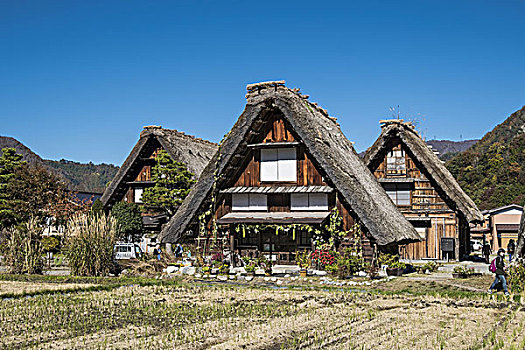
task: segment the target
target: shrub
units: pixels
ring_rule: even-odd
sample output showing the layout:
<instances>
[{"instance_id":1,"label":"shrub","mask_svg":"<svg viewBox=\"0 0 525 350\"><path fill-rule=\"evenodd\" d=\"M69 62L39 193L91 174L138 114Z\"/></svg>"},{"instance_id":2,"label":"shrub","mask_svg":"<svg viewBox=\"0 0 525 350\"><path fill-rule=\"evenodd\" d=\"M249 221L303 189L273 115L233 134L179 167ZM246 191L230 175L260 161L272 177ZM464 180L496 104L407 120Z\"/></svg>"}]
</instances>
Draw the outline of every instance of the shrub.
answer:
<instances>
[{"instance_id":1,"label":"shrub","mask_svg":"<svg viewBox=\"0 0 525 350\"><path fill-rule=\"evenodd\" d=\"M399 261L399 257L400 256L386 253L380 253L379 257L378 258L378 265L381 266L386 265L390 268L396 268L397 262Z\"/></svg>"},{"instance_id":2,"label":"shrub","mask_svg":"<svg viewBox=\"0 0 525 350\"><path fill-rule=\"evenodd\" d=\"M439 267L441 265L433 261L430 261L419 267L419 269L418 269L420 273L426 273L426 271L433 272L437 271Z\"/></svg>"},{"instance_id":3,"label":"shrub","mask_svg":"<svg viewBox=\"0 0 525 350\"><path fill-rule=\"evenodd\" d=\"M338 277L343 278L353 275L364 268L364 261L362 257L358 255L351 249L347 247L343 252L336 260L336 265L337 267L335 273Z\"/></svg>"},{"instance_id":4,"label":"shrub","mask_svg":"<svg viewBox=\"0 0 525 350\"><path fill-rule=\"evenodd\" d=\"M388 267L394 269L404 269L406 268L406 264L398 260L396 261L394 261L389 264Z\"/></svg>"},{"instance_id":5,"label":"shrub","mask_svg":"<svg viewBox=\"0 0 525 350\"><path fill-rule=\"evenodd\" d=\"M80 214L76 214L68 221L68 235L66 239L65 250L68 259L72 274L82 276L98 276L107 275L111 270L113 266L114 246L118 225L116 219L111 216L107 216L103 214L99 216L92 216Z\"/></svg>"},{"instance_id":6,"label":"shrub","mask_svg":"<svg viewBox=\"0 0 525 350\"><path fill-rule=\"evenodd\" d=\"M44 252L50 252L57 253L60 245L60 242L58 238L54 236L46 236L48 237L43 237L41 241Z\"/></svg>"},{"instance_id":7,"label":"shrub","mask_svg":"<svg viewBox=\"0 0 525 350\"><path fill-rule=\"evenodd\" d=\"M296 254L296 262L300 269L307 269L310 265L311 253L305 249L301 252L297 251Z\"/></svg>"},{"instance_id":8,"label":"shrub","mask_svg":"<svg viewBox=\"0 0 525 350\"><path fill-rule=\"evenodd\" d=\"M455 266L453 270L453 273L468 275L470 275L475 273L475 270L472 268L468 268L464 266L460 265L459 266Z\"/></svg>"},{"instance_id":9,"label":"shrub","mask_svg":"<svg viewBox=\"0 0 525 350\"><path fill-rule=\"evenodd\" d=\"M525 291L525 267L522 263L518 263L510 266L508 270L508 280L512 293L521 293Z\"/></svg>"},{"instance_id":10,"label":"shrub","mask_svg":"<svg viewBox=\"0 0 525 350\"><path fill-rule=\"evenodd\" d=\"M336 259L335 255L332 251L321 249L316 249L311 255L311 257L312 261L316 263L320 268L323 268L329 265L333 265L336 261Z\"/></svg>"},{"instance_id":11,"label":"shrub","mask_svg":"<svg viewBox=\"0 0 525 350\"><path fill-rule=\"evenodd\" d=\"M43 229L38 224L36 218L31 218L24 226L8 229L6 239L2 247L2 252L4 256L4 264L8 267L10 272L16 274L38 274L42 273L44 262L42 256L44 252L42 246L40 238Z\"/></svg>"}]
</instances>

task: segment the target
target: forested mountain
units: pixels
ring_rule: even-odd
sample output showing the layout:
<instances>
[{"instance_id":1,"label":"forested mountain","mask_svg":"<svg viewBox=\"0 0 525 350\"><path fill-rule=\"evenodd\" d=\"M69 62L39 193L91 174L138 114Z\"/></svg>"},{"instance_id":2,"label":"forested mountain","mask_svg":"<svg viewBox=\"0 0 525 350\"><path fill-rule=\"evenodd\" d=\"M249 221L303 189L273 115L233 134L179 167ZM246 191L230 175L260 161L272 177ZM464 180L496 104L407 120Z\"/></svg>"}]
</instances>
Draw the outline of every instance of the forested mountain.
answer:
<instances>
[{"instance_id":1,"label":"forested mountain","mask_svg":"<svg viewBox=\"0 0 525 350\"><path fill-rule=\"evenodd\" d=\"M69 189L76 191L82 191L102 193L106 185L114 176L118 170L118 167L111 164L94 164L92 163L84 164L63 159L59 161L49 160L45 160L33 152L27 147L17 140L11 137L0 136L0 155L1 149L9 147L16 149L18 153L23 155L23 159L32 165L44 167L51 171L55 172L63 181L67 183Z\"/></svg>"},{"instance_id":2,"label":"forested mountain","mask_svg":"<svg viewBox=\"0 0 525 350\"><path fill-rule=\"evenodd\" d=\"M525 205L525 106L520 110L515 112L502 123L497 126L469 149L459 154L445 164L458 181L461 186L471 197L481 209L488 209L515 203L521 205Z\"/></svg>"},{"instance_id":3,"label":"forested mountain","mask_svg":"<svg viewBox=\"0 0 525 350\"><path fill-rule=\"evenodd\" d=\"M45 164L60 174L64 178L71 188L77 191L82 191L102 193L105 191L106 184L112 180L119 168L111 164L97 164L89 163L85 164L62 159L60 161L48 160L44 160Z\"/></svg>"},{"instance_id":4,"label":"forested mountain","mask_svg":"<svg viewBox=\"0 0 525 350\"><path fill-rule=\"evenodd\" d=\"M15 148L18 154L20 154L23 156L23 160L27 162L32 165L39 166L45 166L42 158L33 152L26 146L14 138L4 136L0 136L0 156L2 153L1 149L6 148Z\"/></svg>"}]
</instances>

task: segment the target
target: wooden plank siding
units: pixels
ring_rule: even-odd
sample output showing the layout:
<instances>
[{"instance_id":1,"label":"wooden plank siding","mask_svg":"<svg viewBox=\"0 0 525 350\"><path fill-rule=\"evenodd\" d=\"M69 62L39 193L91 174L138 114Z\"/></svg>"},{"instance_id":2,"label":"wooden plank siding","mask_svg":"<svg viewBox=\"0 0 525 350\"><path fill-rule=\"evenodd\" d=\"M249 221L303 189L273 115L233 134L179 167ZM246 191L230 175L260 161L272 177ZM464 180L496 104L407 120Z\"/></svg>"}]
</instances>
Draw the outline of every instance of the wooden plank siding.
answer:
<instances>
[{"instance_id":1,"label":"wooden plank siding","mask_svg":"<svg viewBox=\"0 0 525 350\"><path fill-rule=\"evenodd\" d=\"M442 255L440 242L442 237L452 237L456 239L455 245L457 249L453 256L456 260L462 254L459 250L461 236L461 245L469 243L465 242L464 233L460 235L460 220L454 211L450 208L425 176L420 170L403 145L399 141L393 143L390 150L404 150L406 170L404 174L388 174L387 170L387 154L384 159L374 171L374 175L379 179L392 178L407 178L414 179L410 192L410 206L397 206L402 214L410 220L410 217L419 218L426 218L430 219L430 227L426 228L425 241L404 245L399 247L399 252L401 257L407 259L441 259L446 258Z\"/></svg>"},{"instance_id":2,"label":"wooden plank siding","mask_svg":"<svg viewBox=\"0 0 525 350\"><path fill-rule=\"evenodd\" d=\"M152 181L152 165L154 164L154 160L153 160L162 148L156 139L149 147L145 147L143 151L139 156L136 161L130 169L127 176L130 182L134 182ZM121 200L131 203L134 202L133 185L129 184L127 189Z\"/></svg>"},{"instance_id":3,"label":"wooden plank siding","mask_svg":"<svg viewBox=\"0 0 525 350\"><path fill-rule=\"evenodd\" d=\"M291 182L279 183L279 185L286 186L313 186L326 185L316 167L311 160L303 145L297 146L297 181ZM253 149L250 159L244 170L233 185L235 187L243 186L246 187L254 187L271 186L275 184L267 182L260 182L260 149ZM295 142L296 140L286 126L282 118L272 121L270 130L266 134L262 143L285 142Z\"/></svg>"},{"instance_id":4,"label":"wooden plank siding","mask_svg":"<svg viewBox=\"0 0 525 350\"><path fill-rule=\"evenodd\" d=\"M151 181L151 168L153 168L149 165L144 165L139 173L136 178L135 181Z\"/></svg>"}]
</instances>

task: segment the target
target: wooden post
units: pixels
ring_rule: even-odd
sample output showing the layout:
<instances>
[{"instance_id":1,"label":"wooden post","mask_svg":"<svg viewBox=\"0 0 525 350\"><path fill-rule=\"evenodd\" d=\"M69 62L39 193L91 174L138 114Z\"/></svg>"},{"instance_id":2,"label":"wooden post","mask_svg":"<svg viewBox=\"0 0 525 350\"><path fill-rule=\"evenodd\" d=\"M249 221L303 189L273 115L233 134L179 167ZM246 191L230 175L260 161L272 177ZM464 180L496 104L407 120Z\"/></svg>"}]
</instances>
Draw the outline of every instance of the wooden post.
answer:
<instances>
[{"instance_id":1,"label":"wooden post","mask_svg":"<svg viewBox=\"0 0 525 350\"><path fill-rule=\"evenodd\" d=\"M234 255L235 254L234 247L234 241L235 237L234 232L236 232L232 229L232 225L229 226L230 245L230 265L234 267L235 262Z\"/></svg>"}]
</instances>

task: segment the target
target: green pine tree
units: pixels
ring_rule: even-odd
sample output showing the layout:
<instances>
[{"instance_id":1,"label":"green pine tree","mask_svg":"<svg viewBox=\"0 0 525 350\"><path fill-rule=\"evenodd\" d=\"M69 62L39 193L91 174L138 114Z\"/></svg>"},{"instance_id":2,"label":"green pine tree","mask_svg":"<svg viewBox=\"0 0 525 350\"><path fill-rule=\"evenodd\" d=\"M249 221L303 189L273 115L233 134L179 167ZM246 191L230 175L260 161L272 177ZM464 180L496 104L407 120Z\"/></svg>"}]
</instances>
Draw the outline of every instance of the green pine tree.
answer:
<instances>
[{"instance_id":1,"label":"green pine tree","mask_svg":"<svg viewBox=\"0 0 525 350\"><path fill-rule=\"evenodd\" d=\"M118 227L116 235L116 239L120 241L136 242L141 239L143 232L143 224L140 206L134 203L120 202L113 206L111 214L116 220L118 224ZM101 212L98 216L104 215Z\"/></svg>"},{"instance_id":2,"label":"green pine tree","mask_svg":"<svg viewBox=\"0 0 525 350\"><path fill-rule=\"evenodd\" d=\"M0 228L8 227L16 222L17 216L14 210L15 201L10 195L8 191L9 184L14 181L16 171L26 164L26 162L22 160L22 155L16 153L15 148L4 148L0 157Z\"/></svg>"},{"instance_id":3,"label":"green pine tree","mask_svg":"<svg viewBox=\"0 0 525 350\"><path fill-rule=\"evenodd\" d=\"M189 193L191 187L195 181L194 174L189 171L184 163L173 161L166 151L161 150L156 157L156 164L152 169L152 179L155 183L154 187L145 189L142 196L142 200L147 207L164 210L170 217L174 214L184 199Z\"/></svg>"}]
</instances>

